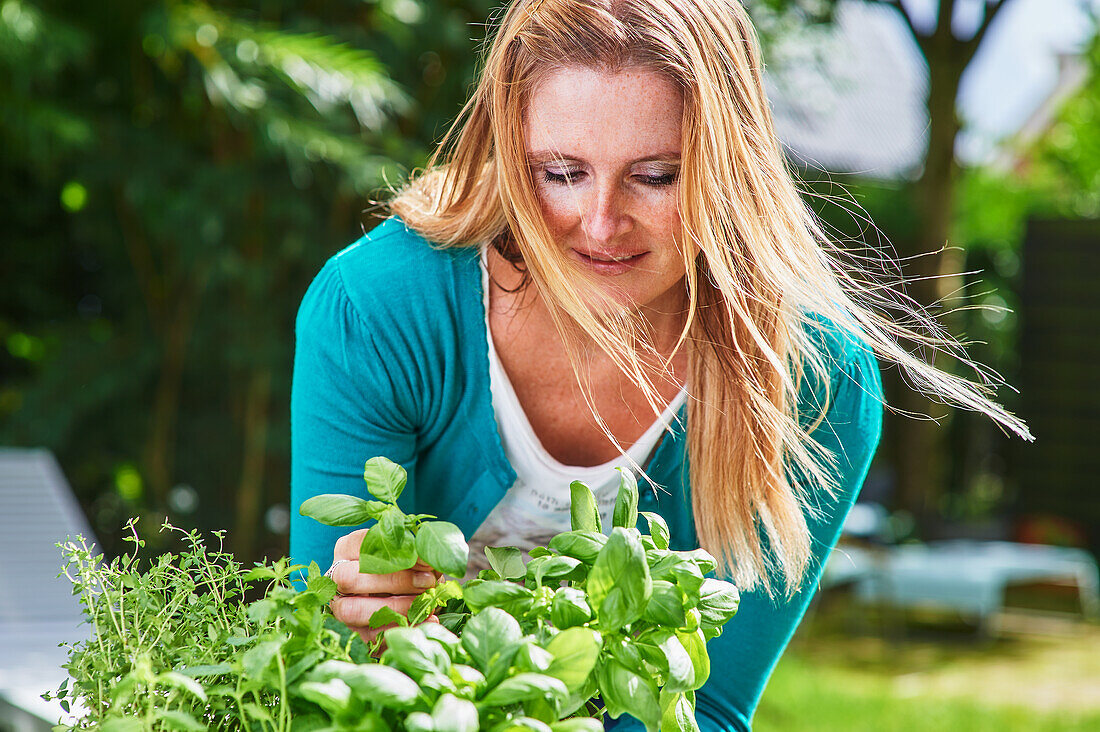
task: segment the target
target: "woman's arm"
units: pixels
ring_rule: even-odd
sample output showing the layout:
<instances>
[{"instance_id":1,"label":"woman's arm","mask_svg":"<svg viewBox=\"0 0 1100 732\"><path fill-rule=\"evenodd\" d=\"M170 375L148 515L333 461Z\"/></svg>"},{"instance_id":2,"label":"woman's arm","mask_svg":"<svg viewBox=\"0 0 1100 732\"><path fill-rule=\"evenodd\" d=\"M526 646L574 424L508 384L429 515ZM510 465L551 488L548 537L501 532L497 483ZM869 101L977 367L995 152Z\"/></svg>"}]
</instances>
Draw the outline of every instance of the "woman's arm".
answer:
<instances>
[{"instance_id":1,"label":"woman's arm","mask_svg":"<svg viewBox=\"0 0 1100 732\"><path fill-rule=\"evenodd\" d=\"M297 509L306 498L325 493L344 493L368 498L362 472L366 458L383 455L403 465L408 472L410 487L416 483L415 425L409 415L416 411L403 401L408 390L398 390L391 369L395 368L376 347L369 319L362 303L353 303L343 280L338 256L329 261L310 286L299 309L296 327L296 345L291 401L291 510L290 555L295 563L317 562L323 569L329 567L337 539L353 529L324 526L298 514Z\"/></svg>"}]
</instances>

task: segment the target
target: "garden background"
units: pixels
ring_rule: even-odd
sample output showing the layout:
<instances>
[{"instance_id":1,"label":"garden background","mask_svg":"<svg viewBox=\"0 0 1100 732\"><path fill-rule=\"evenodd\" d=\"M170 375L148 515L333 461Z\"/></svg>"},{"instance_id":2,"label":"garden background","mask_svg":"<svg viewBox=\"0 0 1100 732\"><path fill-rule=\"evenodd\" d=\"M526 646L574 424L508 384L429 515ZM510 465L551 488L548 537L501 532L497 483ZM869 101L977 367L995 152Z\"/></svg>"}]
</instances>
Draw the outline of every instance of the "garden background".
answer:
<instances>
[{"instance_id":1,"label":"garden background","mask_svg":"<svg viewBox=\"0 0 1100 732\"><path fill-rule=\"evenodd\" d=\"M182 527L227 528L231 548L244 560L286 554L288 519L289 398L295 313L304 290L327 258L375 224L378 198L423 162L468 93L488 17L500 7L490 0L262 0L247 2L1 0L0 10L0 211L4 224L0 265L0 447L47 447L57 458L105 552L119 552L124 521L135 514L154 527L166 516ZM1030 445L1003 436L987 421L914 398L886 371L891 405L937 417L938 423L891 415L865 494L889 509L892 542L957 537L1023 540L1099 549L1100 391L1091 378L1100 354L1100 289L1093 284L1100 251L1100 48L1088 1L1045 4L1073 25L1055 78L1012 125L981 137L965 113L960 88L1015 13L1042 12L1032 0L760 1L751 4L762 32L779 129L815 211L851 246L887 247L903 261L912 297L944 313L946 324L1011 385L998 398L1028 420L1038 440ZM960 664L972 675L1010 667L1025 646L1095 681L1100 668L1042 644L994 648L969 639L945 662L943 643L852 647L850 616L825 605L805 634L824 641L794 647L765 700L760 727L797 729L791 709L814 709L858 686L871 696L843 702L842 723L863 725L879 707L906 719L891 678ZM986 712L989 704L1018 708L1019 700L963 697L965 725L1004 729L1097 723L1096 705L1056 703L1054 711ZM892 93L909 89L911 133L853 104L848 112L867 149L838 148L814 121L837 115L828 105L873 97L884 80ZM910 62L895 82L888 66L837 81L836 50L878 47ZM964 728L927 715L923 700L944 694L911 685L915 720L895 728ZM1073 644L1100 649L1095 625L1069 630ZM970 90L987 107L1012 100ZM1021 53L1042 39L1024 34Z\"/></svg>"}]
</instances>

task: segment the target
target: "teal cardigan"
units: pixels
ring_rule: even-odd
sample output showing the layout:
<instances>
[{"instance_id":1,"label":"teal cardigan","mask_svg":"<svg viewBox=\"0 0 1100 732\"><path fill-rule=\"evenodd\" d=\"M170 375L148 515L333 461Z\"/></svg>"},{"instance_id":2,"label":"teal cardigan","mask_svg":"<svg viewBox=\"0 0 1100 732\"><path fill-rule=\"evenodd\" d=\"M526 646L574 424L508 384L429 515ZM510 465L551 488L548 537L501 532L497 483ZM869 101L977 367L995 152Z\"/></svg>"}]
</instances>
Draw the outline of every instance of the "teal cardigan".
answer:
<instances>
[{"instance_id":1,"label":"teal cardigan","mask_svg":"<svg viewBox=\"0 0 1100 732\"><path fill-rule=\"evenodd\" d=\"M400 502L405 511L430 513L453 522L469 537L516 479L501 444L491 401L486 326L477 248L436 249L397 219L390 219L328 261L306 293L298 313L291 408L291 556L295 562L331 564L335 540L352 529L326 527L298 515L297 507L307 498L322 493L366 494L361 469L366 458L384 455L404 465L410 478ZM818 333L833 362L830 404L825 421L812 435L836 457L837 497L817 496L818 510L809 518L814 556L804 589L789 600L773 600L761 592L744 592L738 614L709 648L713 663L710 679L697 695L697 716L703 731L747 730L766 682L811 599L824 562L863 481L880 434L882 400L879 376L874 360L858 340L824 324ZM642 490L641 509L659 512L668 522L675 548L697 547L690 503L683 424L662 439L647 470L662 491ZM804 411L818 400L825 389L806 389Z\"/></svg>"}]
</instances>

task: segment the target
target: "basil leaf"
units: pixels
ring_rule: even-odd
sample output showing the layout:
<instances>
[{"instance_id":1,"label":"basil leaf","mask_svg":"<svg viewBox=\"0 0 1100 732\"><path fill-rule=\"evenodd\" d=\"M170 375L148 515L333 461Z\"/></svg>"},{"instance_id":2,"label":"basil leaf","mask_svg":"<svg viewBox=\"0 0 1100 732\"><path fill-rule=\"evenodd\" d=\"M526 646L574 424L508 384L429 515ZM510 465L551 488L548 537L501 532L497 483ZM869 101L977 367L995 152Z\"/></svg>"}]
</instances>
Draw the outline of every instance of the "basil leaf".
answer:
<instances>
[{"instance_id":1,"label":"basil leaf","mask_svg":"<svg viewBox=\"0 0 1100 732\"><path fill-rule=\"evenodd\" d=\"M644 677L613 658L608 658L601 663L597 669L600 692L608 713L613 718L617 718L626 712L646 725L647 732L656 732L661 717L656 685L651 678Z\"/></svg>"},{"instance_id":2,"label":"basil leaf","mask_svg":"<svg viewBox=\"0 0 1100 732\"><path fill-rule=\"evenodd\" d=\"M618 630L641 617L652 593L652 584L643 548L637 536L625 528L615 527L605 546L599 553L587 580L587 589L601 627Z\"/></svg>"},{"instance_id":3,"label":"basil leaf","mask_svg":"<svg viewBox=\"0 0 1100 732\"><path fill-rule=\"evenodd\" d=\"M382 606L371 615L368 621L369 626L376 629L389 625L407 626L409 622L408 618L402 615L389 606Z\"/></svg>"},{"instance_id":4,"label":"basil leaf","mask_svg":"<svg viewBox=\"0 0 1100 732\"><path fill-rule=\"evenodd\" d=\"M603 732L604 726L601 721L591 717L574 717L556 722L550 725L551 732Z\"/></svg>"},{"instance_id":5,"label":"basil leaf","mask_svg":"<svg viewBox=\"0 0 1100 732\"><path fill-rule=\"evenodd\" d=\"M739 592L736 586L728 582L712 578L705 578L700 589L700 599L698 605L701 617L701 624L705 626L720 627L730 620L737 612L739 604Z\"/></svg>"},{"instance_id":6,"label":"basil leaf","mask_svg":"<svg viewBox=\"0 0 1100 732\"><path fill-rule=\"evenodd\" d=\"M447 692L440 696L433 707L431 715L436 732L479 732L479 717L477 708L471 701L457 697Z\"/></svg>"},{"instance_id":7,"label":"basil leaf","mask_svg":"<svg viewBox=\"0 0 1100 732\"><path fill-rule=\"evenodd\" d=\"M685 694L671 692L666 688L662 690L660 697L661 713L661 720L660 727L663 732L700 732L694 713L694 707Z\"/></svg>"},{"instance_id":8,"label":"basil leaf","mask_svg":"<svg viewBox=\"0 0 1100 732\"><path fill-rule=\"evenodd\" d=\"M553 660L553 656L545 649L535 643L532 636L520 644L513 662L518 670L540 673L545 672Z\"/></svg>"},{"instance_id":9,"label":"basil leaf","mask_svg":"<svg viewBox=\"0 0 1100 732\"><path fill-rule=\"evenodd\" d=\"M602 524L596 500L588 486L580 481L574 481L570 484L571 504L571 528L575 531L587 531L602 532Z\"/></svg>"},{"instance_id":10,"label":"basil leaf","mask_svg":"<svg viewBox=\"0 0 1100 732\"><path fill-rule=\"evenodd\" d=\"M479 707L501 707L531 699L548 699L557 706L567 697L568 692L564 683L558 679L544 674L524 672L503 680L480 701Z\"/></svg>"},{"instance_id":11,"label":"basil leaf","mask_svg":"<svg viewBox=\"0 0 1100 732\"><path fill-rule=\"evenodd\" d=\"M710 661L706 646L706 642L701 631L697 630L690 633L676 631L676 636L683 646L691 660L694 671L693 689L697 689L703 686L709 676L710 670Z\"/></svg>"},{"instance_id":12,"label":"basil leaf","mask_svg":"<svg viewBox=\"0 0 1100 732\"><path fill-rule=\"evenodd\" d=\"M424 674L437 673L448 675L451 664L448 654L439 644L429 640L419 627L398 627L385 631L384 636L386 649L382 657L383 661L398 668L408 674L414 679L420 679Z\"/></svg>"},{"instance_id":13,"label":"basil leaf","mask_svg":"<svg viewBox=\"0 0 1100 732\"><path fill-rule=\"evenodd\" d=\"M357 497L343 494L323 494L309 498L298 507L300 515L307 516L329 526L356 526L372 519L377 519L384 505L374 501L367 501Z\"/></svg>"},{"instance_id":14,"label":"basil leaf","mask_svg":"<svg viewBox=\"0 0 1100 732\"><path fill-rule=\"evenodd\" d=\"M523 634L516 619L503 610L495 607L491 607L473 615L466 624L461 636L462 646L483 673L488 674L491 667L506 656L509 660L514 653Z\"/></svg>"},{"instance_id":15,"label":"basil leaf","mask_svg":"<svg viewBox=\"0 0 1100 732\"><path fill-rule=\"evenodd\" d=\"M582 563L577 559L572 557L559 555L533 560L528 566L528 576L532 576L536 584L542 586L544 578L563 577L572 573Z\"/></svg>"},{"instance_id":16,"label":"basil leaf","mask_svg":"<svg viewBox=\"0 0 1100 732\"><path fill-rule=\"evenodd\" d=\"M628 468L619 467L620 480L616 502L613 513L612 527L635 528L638 517L638 490L636 478Z\"/></svg>"},{"instance_id":17,"label":"basil leaf","mask_svg":"<svg viewBox=\"0 0 1100 732\"><path fill-rule=\"evenodd\" d=\"M702 548L698 548L690 551L676 551L675 554L696 564L704 575L714 571L717 567L717 560L708 552Z\"/></svg>"},{"instance_id":18,"label":"basil leaf","mask_svg":"<svg viewBox=\"0 0 1100 732\"><path fill-rule=\"evenodd\" d=\"M578 691L588 679L598 659L602 645L602 638L598 632L587 628L574 627L561 631L546 644L546 650L554 657L545 673L562 681L571 693Z\"/></svg>"},{"instance_id":19,"label":"basil leaf","mask_svg":"<svg viewBox=\"0 0 1100 732\"><path fill-rule=\"evenodd\" d=\"M323 682L307 681L297 685L297 695L320 706L334 716L341 714L349 710L352 697L351 689L342 679L333 678Z\"/></svg>"},{"instance_id":20,"label":"basil leaf","mask_svg":"<svg viewBox=\"0 0 1100 732\"><path fill-rule=\"evenodd\" d=\"M655 639L659 641L658 646L665 656L667 672L664 689L670 692L680 692L692 690L698 688L695 682L695 663L679 638L675 633L666 631Z\"/></svg>"},{"instance_id":21,"label":"basil leaf","mask_svg":"<svg viewBox=\"0 0 1100 732\"><path fill-rule=\"evenodd\" d=\"M406 528L404 515L398 508L390 506L383 512L378 522L367 531L360 548L360 572L374 574L385 574L411 568L417 560L414 535Z\"/></svg>"},{"instance_id":22,"label":"basil leaf","mask_svg":"<svg viewBox=\"0 0 1100 732\"><path fill-rule=\"evenodd\" d=\"M384 457L376 457L366 461L364 472L364 479L367 483L368 491L379 500L394 505L403 491L407 482L407 472L402 466Z\"/></svg>"},{"instance_id":23,"label":"basil leaf","mask_svg":"<svg viewBox=\"0 0 1100 732\"><path fill-rule=\"evenodd\" d=\"M673 583L662 580L653 580L652 585L653 589L652 594L643 614L644 619L657 625L678 628L683 626L685 622L684 601L681 592Z\"/></svg>"},{"instance_id":24,"label":"basil leaf","mask_svg":"<svg viewBox=\"0 0 1100 732\"><path fill-rule=\"evenodd\" d=\"M551 620L554 626L562 630L586 623L592 616L592 612L587 600L586 593L579 589L571 587L565 587L558 590L555 594L551 604Z\"/></svg>"},{"instance_id":25,"label":"basil leaf","mask_svg":"<svg viewBox=\"0 0 1100 732\"><path fill-rule=\"evenodd\" d=\"M420 691L419 686L409 676L390 666L377 663L358 664L335 660L330 660L320 664L309 673L308 678L315 681L326 681L332 679L339 679L346 683L359 698L384 707L399 709L406 709L414 706L417 702Z\"/></svg>"},{"instance_id":26,"label":"basil leaf","mask_svg":"<svg viewBox=\"0 0 1100 732\"><path fill-rule=\"evenodd\" d=\"M467 570L469 547L461 530L452 523L441 521L430 521L420 524L416 535L415 544L419 557L436 570L453 577L462 578Z\"/></svg>"},{"instance_id":27,"label":"basil leaf","mask_svg":"<svg viewBox=\"0 0 1100 732\"><path fill-rule=\"evenodd\" d=\"M501 579L509 580L523 578L526 574L526 568L524 564L521 551L515 547L490 547L486 546L484 552L491 567Z\"/></svg>"},{"instance_id":28,"label":"basil leaf","mask_svg":"<svg viewBox=\"0 0 1100 732\"><path fill-rule=\"evenodd\" d=\"M490 607L499 607L514 615L520 615L532 606L534 593L525 587L516 583L498 580L471 580L463 587L463 598L468 606L475 612Z\"/></svg>"},{"instance_id":29,"label":"basil leaf","mask_svg":"<svg viewBox=\"0 0 1100 732\"><path fill-rule=\"evenodd\" d=\"M567 555L589 564L594 561L607 541L607 537L601 533L594 531L570 531L556 535L549 541L549 548L561 554Z\"/></svg>"},{"instance_id":30,"label":"basil leaf","mask_svg":"<svg viewBox=\"0 0 1100 732\"><path fill-rule=\"evenodd\" d=\"M669 543L670 533L666 522L659 514L652 512L644 511L640 514L647 519L652 540L658 549L665 550L669 549Z\"/></svg>"}]
</instances>

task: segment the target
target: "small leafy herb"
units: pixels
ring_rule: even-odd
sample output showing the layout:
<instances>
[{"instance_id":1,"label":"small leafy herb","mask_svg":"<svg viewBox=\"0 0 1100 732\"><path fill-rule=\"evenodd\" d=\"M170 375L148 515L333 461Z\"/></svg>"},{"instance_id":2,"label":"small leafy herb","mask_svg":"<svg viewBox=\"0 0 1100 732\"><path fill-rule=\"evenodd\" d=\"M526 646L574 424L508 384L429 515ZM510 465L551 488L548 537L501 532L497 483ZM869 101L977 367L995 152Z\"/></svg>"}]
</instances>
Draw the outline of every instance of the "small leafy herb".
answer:
<instances>
[{"instance_id":1,"label":"small leafy herb","mask_svg":"<svg viewBox=\"0 0 1100 732\"><path fill-rule=\"evenodd\" d=\"M529 562L516 547L487 548L490 568L464 584L448 579L418 596L406 618L392 611L374 613L372 626L393 625L369 648L327 610L337 588L314 564L307 569L284 560L246 570L220 549L209 550L198 533L183 533L188 548L177 556L163 555L142 571L136 558L141 541L134 531L135 553L102 563L82 541L65 543L68 573L84 606L93 637L70 648L70 680L51 696L84 712L68 729L137 730L347 730L429 732L519 731L588 732L602 729L601 715L636 717L649 731L695 729L695 693L711 674L706 644L736 612L739 594L733 585L706 576L717 564L706 551L671 552L667 526L657 514L645 514L652 535L637 530L637 484L628 471L623 471L610 536L603 535L595 500L584 483L572 483L572 528L531 553ZM455 578L465 575L469 549L457 526L422 515L407 515L396 505L407 480L403 468L383 458L368 460L364 475L374 501L339 495L319 496L303 504L302 512L331 525L350 526L373 520L360 550L360 571L385 572L409 568L420 560ZM264 590L260 600L244 602L248 587ZM290 583L305 570L304 589ZM423 622L435 611L441 623Z\"/></svg>"}]
</instances>

